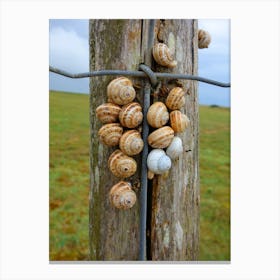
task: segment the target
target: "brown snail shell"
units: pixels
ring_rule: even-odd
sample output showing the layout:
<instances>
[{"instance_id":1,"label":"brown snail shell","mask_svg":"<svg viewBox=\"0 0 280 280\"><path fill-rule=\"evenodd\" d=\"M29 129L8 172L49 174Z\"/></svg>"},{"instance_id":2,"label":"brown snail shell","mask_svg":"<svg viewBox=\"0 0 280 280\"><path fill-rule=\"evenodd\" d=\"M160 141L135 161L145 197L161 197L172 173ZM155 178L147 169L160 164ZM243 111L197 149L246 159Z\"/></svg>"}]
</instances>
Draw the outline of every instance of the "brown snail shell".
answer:
<instances>
[{"instance_id":1,"label":"brown snail shell","mask_svg":"<svg viewBox=\"0 0 280 280\"><path fill-rule=\"evenodd\" d=\"M156 102L150 106L147 113L147 120L150 126L155 127L153 128L158 128L163 126L168 122L169 118L169 114L167 108L164 103L160 102Z\"/></svg>"},{"instance_id":2,"label":"brown snail shell","mask_svg":"<svg viewBox=\"0 0 280 280\"><path fill-rule=\"evenodd\" d=\"M128 209L132 207L135 203L137 199L135 192L132 189L130 183L122 181L120 181L111 188L109 195L110 201L113 206L119 209Z\"/></svg>"},{"instance_id":3,"label":"brown snail shell","mask_svg":"<svg viewBox=\"0 0 280 280\"><path fill-rule=\"evenodd\" d=\"M121 110L121 107L115 104L111 103L105 103L103 104L102 104L96 108L96 115L98 118L103 124L112 123L118 122L118 117Z\"/></svg>"},{"instance_id":4,"label":"brown snail shell","mask_svg":"<svg viewBox=\"0 0 280 280\"><path fill-rule=\"evenodd\" d=\"M185 94L182 88L180 87L174 87L169 93L166 99L166 106L171 110L178 110L182 108L185 104L185 98L184 96Z\"/></svg>"},{"instance_id":5,"label":"brown snail shell","mask_svg":"<svg viewBox=\"0 0 280 280\"><path fill-rule=\"evenodd\" d=\"M124 154L121 150L117 149L110 156L108 161L108 165L110 170L116 177L121 178L127 178L131 176L136 172L137 168L137 164L135 160L131 157L128 156Z\"/></svg>"},{"instance_id":6,"label":"brown snail shell","mask_svg":"<svg viewBox=\"0 0 280 280\"><path fill-rule=\"evenodd\" d=\"M106 124L101 127L98 132L99 138L102 143L108 146L116 146L118 145L123 132L123 130L122 126L118 123L109 123L111 124Z\"/></svg>"},{"instance_id":7,"label":"brown snail shell","mask_svg":"<svg viewBox=\"0 0 280 280\"><path fill-rule=\"evenodd\" d=\"M176 67L177 63L177 60L176 62L171 54L170 50L167 45L166 45L162 43L157 43L157 44L153 46L153 50L152 50L155 61L159 64L163 66L165 66L169 68L173 68Z\"/></svg>"},{"instance_id":8,"label":"brown snail shell","mask_svg":"<svg viewBox=\"0 0 280 280\"><path fill-rule=\"evenodd\" d=\"M199 31L198 29L198 48L202 49L203 48L208 48L208 47L211 42L211 37L209 33L210 32L208 32L204 30L200 29Z\"/></svg>"},{"instance_id":9,"label":"brown snail shell","mask_svg":"<svg viewBox=\"0 0 280 280\"><path fill-rule=\"evenodd\" d=\"M123 106L120 112L119 117L120 122L122 126L129 128L134 128L138 126L142 123L143 117L142 108L140 104L136 102L132 102Z\"/></svg>"},{"instance_id":10,"label":"brown snail shell","mask_svg":"<svg viewBox=\"0 0 280 280\"><path fill-rule=\"evenodd\" d=\"M135 97L136 93L133 87L132 83L128 78L124 77L120 77L111 81L107 87L107 93L108 99L109 101L119 105L123 105L128 104L128 103L133 101Z\"/></svg>"},{"instance_id":11,"label":"brown snail shell","mask_svg":"<svg viewBox=\"0 0 280 280\"><path fill-rule=\"evenodd\" d=\"M188 116L182 113L178 110L175 110L170 113L170 120L171 126L175 133L176 132L184 132L187 127L189 123L190 122Z\"/></svg>"},{"instance_id":12,"label":"brown snail shell","mask_svg":"<svg viewBox=\"0 0 280 280\"><path fill-rule=\"evenodd\" d=\"M151 147L156 148L160 148L160 149L168 147L172 140L174 136L174 131L171 127L167 126L162 127L157 129L148 136L148 142Z\"/></svg>"},{"instance_id":13,"label":"brown snail shell","mask_svg":"<svg viewBox=\"0 0 280 280\"><path fill-rule=\"evenodd\" d=\"M136 155L140 153L142 151L144 144L143 139L142 141L141 134L136 130L129 130L125 132L120 139L119 146L122 152L127 155L130 156Z\"/></svg>"}]
</instances>

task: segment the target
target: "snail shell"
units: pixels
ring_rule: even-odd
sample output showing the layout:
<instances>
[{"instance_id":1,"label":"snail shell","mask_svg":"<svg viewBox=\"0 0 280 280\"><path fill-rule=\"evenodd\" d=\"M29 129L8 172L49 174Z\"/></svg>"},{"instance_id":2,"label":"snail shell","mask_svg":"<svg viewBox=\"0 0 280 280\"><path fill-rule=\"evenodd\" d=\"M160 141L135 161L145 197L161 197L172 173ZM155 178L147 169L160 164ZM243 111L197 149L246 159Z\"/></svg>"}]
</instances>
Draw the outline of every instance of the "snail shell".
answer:
<instances>
[{"instance_id":1,"label":"snail shell","mask_svg":"<svg viewBox=\"0 0 280 280\"><path fill-rule=\"evenodd\" d=\"M119 117L120 122L122 125L122 126L130 128L134 128L141 124L143 117L142 108L140 104L136 102L132 102L123 106L120 112Z\"/></svg>"},{"instance_id":2,"label":"snail shell","mask_svg":"<svg viewBox=\"0 0 280 280\"><path fill-rule=\"evenodd\" d=\"M181 132L185 131L190 121L189 121L188 117L184 114L177 110L175 110L170 113L170 120L171 126L175 133L176 132Z\"/></svg>"},{"instance_id":3,"label":"snail shell","mask_svg":"<svg viewBox=\"0 0 280 280\"><path fill-rule=\"evenodd\" d=\"M96 114L98 118L101 122L105 124L109 123L113 123L118 122L118 117L121 110L121 107L115 104L111 103L104 103L96 108Z\"/></svg>"},{"instance_id":4,"label":"snail shell","mask_svg":"<svg viewBox=\"0 0 280 280\"><path fill-rule=\"evenodd\" d=\"M156 148L166 148L171 142L174 136L174 131L171 127L167 126L163 126L165 127L159 128L157 129L148 136L148 142L151 147Z\"/></svg>"},{"instance_id":5,"label":"snail shell","mask_svg":"<svg viewBox=\"0 0 280 280\"><path fill-rule=\"evenodd\" d=\"M110 170L116 177L121 178L126 178L131 176L136 172L137 168L137 164L135 160L131 157L128 156L124 154L121 150L117 149L110 156L108 161L108 165Z\"/></svg>"},{"instance_id":6,"label":"snail shell","mask_svg":"<svg viewBox=\"0 0 280 280\"><path fill-rule=\"evenodd\" d=\"M171 110L177 110L181 109L184 105L185 103L185 99L184 94L185 94L182 88L180 87L174 87L169 93L166 99L166 106Z\"/></svg>"},{"instance_id":7,"label":"snail shell","mask_svg":"<svg viewBox=\"0 0 280 280\"><path fill-rule=\"evenodd\" d=\"M170 50L167 45L166 45L162 43L157 43L157 44L153 46L153 50L152 50L155 61L159 64L163 66L165 66L169 68L173 68L176 67L177 63L172 56Z\"/></svg>"},{"instance_id":8,"label":"snail shell","mask_svg":"<svg viewBox=\"0 0 280 280\"><path fill-rule=\"evenodd\" d=\"M149 171L154 173L155 174L162 174L164 173L171 168L171 160L162 149L153 149L148 155L147 160L147 164Z\"/></svg>"},{"instance_id":9,"label":"snail shell","mask_svg":"<svg viewBox=\"0 0 280 280\"><path fill-rule=\"evenodd\" d=\"M183 146L181 138L180 138L177 136L175 136L172 141L170 145L168 147L166 151L166 154L172 159L177 159L183 152Z\"/></svg>"},{"instance_id":10,"label":"snail shell","mask_svg":"<svg viewBox=\"0 0 280 280\"><path fill-rule=\"evenodd\" d=\"M119 146L122 152L127 155L131 156L139 154L142 150L144 145L144 143L141 137L141 134L136 130L129 130L125 132L120 139Z\"/></svg>"},{"instance_id":11,"label":"snail shell","mask_svg":"<svg viewBox=\"0 0 280 280\"><path fill-rule=\"evenodd\" d=\"M134 100L136 93L133 87L132 83L128 78L124 77L120 77L111 81L107 87L107 95L109 100L116 104L120 105L124 105Z\"/></svg>"},{"instance_id":12,"label":"snail shell","mask_svg":"<svg viewBox=\"0 0 280 280\"><path fill-rule=\"evenodd\" d=\"M114 185L111 189L109 195L111 204L115 207L119 209L128 209L132 207L135 203L137 198L135 193L132 189L130 183L122 181L120 181L120 182Z\"/></svg>"},{"instance_id":13,"label":"snail shell","mask_svg":"<svg viewBox=\"0 0 280 280\"><path fill-rule=\"evenodd\" d=\"M123 132L123 130L122 126L118 123L109 123L111 124L106 124L101 127L98 132L99 138L102 143L108 146L116 146L118 145Z\"/></svg>"},{"instance_id":14,"label":"snail shell","mask_svg":"<svg viewBox=\"0 0 280 280\"><path fill-rule=\"evenodd\" d=\"M208 32L204 30L200 29L199 31L198 29L198 48L202 49L203 48L208 48L208 47L211 42L211 37L209 33L210 32Z\"/></svg>"},{"instance_id":15,"label":"snail shell","mask_svg":"<svg viewBox=\"0 0 280 280\"><path fill-rule=\"evenodd\" d=\"M168 122L169 118L169 114L167 108L164 103L160 102L156 102L150 106L147 113L147 120L149 124L150 125L155 128L158 128L163 126Z\"/></svg>"}]
</instances>

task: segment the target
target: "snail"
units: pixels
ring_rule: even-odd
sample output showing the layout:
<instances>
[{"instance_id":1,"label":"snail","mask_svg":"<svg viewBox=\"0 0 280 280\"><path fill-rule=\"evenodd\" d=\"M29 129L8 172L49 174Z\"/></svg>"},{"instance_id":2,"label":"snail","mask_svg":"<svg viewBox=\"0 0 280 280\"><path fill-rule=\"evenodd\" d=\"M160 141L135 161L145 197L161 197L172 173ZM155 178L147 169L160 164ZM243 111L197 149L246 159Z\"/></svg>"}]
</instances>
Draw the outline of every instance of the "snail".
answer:
<instances>
[{"instance_id":1,"label":"snail","mask_svg":"<svg viewBox=\"0 0 280 280\"><path fill-rule=\"evenodd\" d=\"M107 87L107 93L108 99L114 103L119 105L123 105L128 104L128 103L133 101L136 95L132 82L127 78L125 77L120 77L111 81Z\"/></svg>"},{"instance_id":2,"label":"snail","mask_svg":"<svg viewBox=\"0 0 280 280\"><path fill-rule=\"evenodd\" d=\"M175 136L172 141L170 145L168 147L166 151L166 154L173 160L178 158L183 152L183 146L181 138L180 138L177 136Z\"/></svg>"},{"instance_id":3,"label":"snail","mask_svg":"<svg viewBox=\"0 0 280 280\"><path fill-rule=\"evenodd\" d=\"M148 140L149 145L154 148L166 148L171 142L174 136L174 130L170 127L168 126L164 126L164 127L159 128L154 131L149 135L147 140Z\"/></svg>"},{"instance_id":4,"label":"snail","mask_svg":"<svg viewBox=\"0 0 280 280\"><path fill-rule=\"evenodd\" d=\"M109 195L110 201L113 206L119 209L123 209L125 210L131 208L135 203L137 198L135 193L132 189L130 183L124 181L120 181L111 188Z\"/></svg>"},{"instance_id":5,"label":"snail","mask_svg":"<svg viewBox=\"0 0 280 280\"><path fill-rule=\"evenodd\" d=\"M144 144L143 139L142 141L141 134L136 130L128 130L122 135L120 139L119 146L122 152L127 155L130 156L136 155L140 153L142 151Z\"/></svg>"},{"instance_id":6,"label":"snail","mask_svg":"<svg viewBox=\"0 0 280 280\"><path fill-rule=\"evenodd\" d=\"M109 123L111 124L106 124L101 127L98 132L99 138L102 143L108 146L116 146L118 145L123 132L123 130L122 126L118 123Z\"/></svg>"},{"instance_id":7,"label":"snail","mask_svg":"<svg viewBox=\"0 0 280 280\"><path fill-rule=\"evenodd\" d=\"M134 128L141 124L143 117L142 108L140 104L136 102L132 102L123 106L120 112L119 117L120 122L122 126L130 128Z\"/></svg>"},{"instance_id":8,"label":"snail","mask_svg":"<svg viewBox=\"0 0 280 280\"><path fill-rule=\"evenodd\" d=\"M169 93L166 99L166 106L171 110L177 110L181 109L184 105L185 103L185 99L184 94L185 94L182 88L180 87L174 87Z\"/></svg>"},{"instance_id":9,"label":"snail","mask_svg":"<svg viewBox=\"0 0 280 280\"><path fill-rule=\"evenodd\" d=\"M160 102L156 102L150 106L147 113L147 120L150 126L154 127L155 128L159 128L163 126L168 122L169 118L169 114L167 108L164 103Z\"/></svg>"},{"instance_id":10,"label":"snail","mask_svg":"<svg viewBox=\"0 0 280 280\"><path fill-rule=\"evenodd\" d=\"M147 166L150 172L149 176L151 176L151 172L155 174L162 174L164 173L171 168L171 160L166 154L164 150L160 149L154 149L148 154L147 161Z\"/></svg>"},{"instance_id":11,"label":"snail","mask_svg":"<svg viewBox=\"0 0 280 280\"><path fill-rule=\"evenodd\" d=\"M165 66L169 68L173 68L176 67L177 63L178 62L174 60L171 54L170 50L167 45L166 45L162 43L157 43L157 44L153 46L153 50L152 50L155 61L159 64L163 66Z\"/></svg>"},{"instance_id":12,"label":"snail","mask_svg":"<svg viewBox=\"0 0 280 280\"><path fill-rule=\"evenodd\" d=\"M209 33L210 32L208 32L204 30L200 29L199 31L198 29L198 48L202 49L203 48L208 48L208 47L211 42L211 37Z\"/></svg>"},{"instance_id":13,"label":"snail","mask_svg":"<svg viewBox=\"0 0 280 280\"><path fill-rule=\"evenodd\" d=\"M121 110L121 107L115 104L111 103L105 103L103 104L102 104L96 108L96 114L98 118L103 124L112 123L118 122L118 117Z\"/></svg>"},{"instance_id":14,"label":"snail","mask_svg":"<svg viewBox=\"0 0 280 280\"><path fill-rule=\"evenodd\" d=\"M175 133L176 132L184 132L187 127L189 123L189 119L188 119L187 115L186 115L182 113L178 110L175 110L170 113L170 120L171 126Z\"/></svg>"},{"instance_id":15,"label":"snail","mask_svg":"<svg viewBox=\"0 0 280 280\"><path fill-rule=\"evenodd\" d=\"M137 168L137 164L135 160L131 157L128 156L124 154L121 150L117 149L110 156L108 160L108 165L110 170L116 177L121 178L127 178L131 176L136 172Z\"/></svg>"}]
</instances>

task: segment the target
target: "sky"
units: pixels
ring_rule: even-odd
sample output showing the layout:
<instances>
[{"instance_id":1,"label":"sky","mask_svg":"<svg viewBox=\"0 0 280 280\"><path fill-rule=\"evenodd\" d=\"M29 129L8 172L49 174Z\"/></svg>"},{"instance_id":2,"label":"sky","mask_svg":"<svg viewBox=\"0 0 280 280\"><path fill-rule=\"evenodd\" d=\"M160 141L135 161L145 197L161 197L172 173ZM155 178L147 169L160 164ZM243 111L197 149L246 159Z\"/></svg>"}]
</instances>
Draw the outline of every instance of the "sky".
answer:
<instances>
[{"instance_id":1,"label":"sky","mask_svg":"<svg viewBox=\"0 0 280 280\"><path fill-rule=\"evenodd\" d=\"M66 71L75 73L80 72L89 72L89 66L88 25L88 20L84 20L75 19L71 20L63 19L54 19L49 21L49 65L62 69ZM223 82L230 82L230 20L226 19L200 19L198 22L198 27L208 31L211 35L211 42L208 48L198 50L198 75L204 77ZM230 89L215 86L199 82L199 103L203 105L216 105L230 107ZM79 79L71 79L50 72L49 85L49 89L54 90L82 93L89 93L89 78Z\"/></svg>"}]
</instances>

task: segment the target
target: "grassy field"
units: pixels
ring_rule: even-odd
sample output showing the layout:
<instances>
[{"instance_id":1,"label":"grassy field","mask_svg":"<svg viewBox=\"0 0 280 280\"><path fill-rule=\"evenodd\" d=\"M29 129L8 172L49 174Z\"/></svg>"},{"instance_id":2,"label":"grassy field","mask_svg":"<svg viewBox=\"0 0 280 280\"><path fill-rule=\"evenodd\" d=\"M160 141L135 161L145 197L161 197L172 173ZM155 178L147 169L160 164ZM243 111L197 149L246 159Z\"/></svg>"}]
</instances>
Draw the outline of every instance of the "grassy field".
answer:
<instances>
[{"instance_id":1,"label":"grassy field","mask_svg":"<svg viewBox=\"0 0 280 280\"><path fill-rule=\"evenodd\" d=\"M88 212L89 172L89 96L50 91L50 196L49 200L50 208L50 245L49 256L50 260L86 260L88 255ZM230 260L230 113L228 108L212 108L201 105L200 110L200 169L201 207L200 260Z\"/></svg>"}]
</instances>

